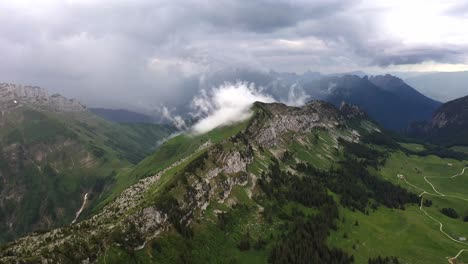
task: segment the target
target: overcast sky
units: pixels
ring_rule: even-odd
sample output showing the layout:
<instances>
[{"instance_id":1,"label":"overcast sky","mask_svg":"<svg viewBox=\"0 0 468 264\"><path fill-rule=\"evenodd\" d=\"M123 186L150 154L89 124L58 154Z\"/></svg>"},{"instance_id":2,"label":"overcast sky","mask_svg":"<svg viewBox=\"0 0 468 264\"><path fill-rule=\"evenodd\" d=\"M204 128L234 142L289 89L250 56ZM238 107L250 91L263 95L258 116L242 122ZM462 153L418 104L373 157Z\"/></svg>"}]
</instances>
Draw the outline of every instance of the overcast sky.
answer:
<instances>
[{"instance_id":1,"label":"overcast sky","mask_svg":"<svg viewBox=\"0 0 468 264\"><path fill-rule=\"evenodd\" d=\"M95 105L107 101L111 105L135 105L148 103L145 99L152 98L157 104L176 96L173 89L181 79L227 66L256 68L266 70L301 72L309 70L327 73L360 70L372 73L400 71L447 71L468 70L468 4L466 0L383 0L379 1L311 0L284 1L276 0L159 0L13 0L0 2L0 81L39 85Z\"/></svg>"}]
</instances>

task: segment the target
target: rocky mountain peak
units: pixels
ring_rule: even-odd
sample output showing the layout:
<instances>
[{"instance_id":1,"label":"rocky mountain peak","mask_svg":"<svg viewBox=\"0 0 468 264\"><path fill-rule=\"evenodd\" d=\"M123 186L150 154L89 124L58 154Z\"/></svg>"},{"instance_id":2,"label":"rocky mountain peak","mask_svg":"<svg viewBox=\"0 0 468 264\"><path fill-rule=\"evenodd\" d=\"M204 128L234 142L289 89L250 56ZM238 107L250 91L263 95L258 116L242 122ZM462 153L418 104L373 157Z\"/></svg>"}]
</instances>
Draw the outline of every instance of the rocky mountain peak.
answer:
<instances>
[{"instance_id":1,"label":"rocky mountain peak","mask_svg":"<svg viewBox=\"0 0 468 264\"><path fill-rule=\"evenodd\" d=\"M404 83L404 81L397 77L389 74L385 74L387 75L383 75L371 76L369 79L371 82L379 86L384 86L384 87L390 84L393 85L403 85Z\"/></svg>"},{"instance_id":2,"label":"rocky mountain peak","mask_svg":"<svg viewBox=\"0 0 468 264\"><path fill-rule=\"evenodd\" d=\"M363 113L356 107L346 106L343 113L330 103L318 100L314 100L301 107L292 107L279 103L266 104L257 102L254 107L257 111L257 116L253 118L252 124L248 130L258 144L263 146L270 147L280 144L282 136L288 133L293 133L300 134L307 133L317 128L331 130L344 126L346 123L346 119L353 118Z\"/></svg>"},{"instance_id":3,"label":"rocky mountain peak","mask_svg":"<svg viewBox=\"0 0 468 264\"><path fill-rule=\"evenodd\" d=\"M357 106L349 104L343 101L341 104L339 109L340 111L345 117L350 119L353 118L365 116L365 113Z\"/></svg>"},{"instance_id":4,"label":"rocky mountain peak","mask_svg":"<svg viewBox=\"0 0 468 264\"><path fill-rule=\"evenodd\" d=\"M33 107L56 111L75 112L79 112L86 111L86 106L82 104L77 100L73 99L69 99L59 94L49 95L46 89L36 86L21 85L9 83L0 83L0 110L6 110L20 106L27 105Z\"/></svg>"}]
</instances>

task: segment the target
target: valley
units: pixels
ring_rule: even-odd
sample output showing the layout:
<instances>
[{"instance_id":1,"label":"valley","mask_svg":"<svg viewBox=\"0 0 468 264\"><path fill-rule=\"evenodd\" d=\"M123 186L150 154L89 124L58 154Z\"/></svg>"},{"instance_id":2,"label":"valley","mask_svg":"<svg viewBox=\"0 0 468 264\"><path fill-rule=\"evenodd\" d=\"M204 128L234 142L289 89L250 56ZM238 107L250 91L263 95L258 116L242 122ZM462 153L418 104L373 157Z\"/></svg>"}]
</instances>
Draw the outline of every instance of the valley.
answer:
<instances>
[{"instance_id":1,"label":"valley","mask_svg":"<svg viewBox=\"0 0 468 264\"><path fill-rule=\"evenodd\" d=\"M104 120L87 111L85 106L78 102L58 95L49 96L45 90L39 87L21 86L0 84L1 103L0 138L0 178L2 183L0 187L0 243L11 241L29 232L51 229L77 221L79 217L89 212L98 202L106 197L108 191L114 185L115 177L132 167L157 147L158 142L176 130L169 126L150 124L120 124ZM147 138L153 138L152 142L148 142Z\"/></svg>"},{"instance_id":2,"label":"valley","mask_svg":"<svg viewBox=\"0 0 468 264\"><path fill-rule=\"evenodd\" d=\"M404 211L377 210L366 215L350 212L343 209L345 219L351 218L359 220L359 227L354 226L352 222L343 224L343 229L330 236L330 243L346 247L355 254L356 258L364 260L370 254L381 254L385 252L389 255L398 255L400 260L404 263L446 263L450 258L455 263L466 263L467 256L464 252L468 245L465 241L460 240L468 235L465 228L466 222L463 221L463 216L458 219L452 219L442 214L439 210L446 207L455 208L463 215L468 213L466 197L460 196L455 189L462 189L466 184L466 179L462 179L466 161L461 161L450 159L443 159L435 156L421 157L411 155L407 156L403 153L394 153L389 159L381 174L385 178L410 190L420 195L420 204L406 207ZM433 180L438 179L442 181L450 181L444 188ZM428 208L424 201L429 200L433 203ZM343 233L347 233L350 239L343 239ZM442 195L436 192L434 188L439 192L444 191Z\"/></svg>"}]
</instances>

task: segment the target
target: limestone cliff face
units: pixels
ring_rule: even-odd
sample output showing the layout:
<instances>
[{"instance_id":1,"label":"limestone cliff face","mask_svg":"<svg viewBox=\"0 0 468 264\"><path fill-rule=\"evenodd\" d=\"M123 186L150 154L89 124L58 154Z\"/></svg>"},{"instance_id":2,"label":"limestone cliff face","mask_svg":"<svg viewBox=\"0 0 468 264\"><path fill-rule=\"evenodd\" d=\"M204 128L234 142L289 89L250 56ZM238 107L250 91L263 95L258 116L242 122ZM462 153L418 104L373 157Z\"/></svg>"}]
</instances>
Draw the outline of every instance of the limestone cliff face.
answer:
<instances>
[{"instance_id":1,"label":"limestone cliff face","mask_svg":"<svg viewBox=\"0 0 468 264\"><path fill-rule=\"evenodd\" d=\"M257 119L256 123L249 128L251 134L254 135L257 143L265 147L270 147L278 144L282 137L288 133L293 133L297 135L305 134L315 129L324 129L333 130L344 125L347 119L363 117L364 113L359 110L359 108L345 104L342 106L341 111L337 109L331 104L321 101L312 101L300 108L290 107L283 104L269 104L257 103L257 107L265 109L269 116L264 123L261 119Z\"/></svg>"},{"instance_id":2,"label":"limestone cliff face","mask_svg":"<svg viewBox=\"0 0 468 264\"><path fill-rule=\"evenodd\" d=\"M37 86L26 86L8 83L0 83L0 110L5 110L26 104L33 107L42 108L55 111L78 112L86 111L86 107L78 101L74 99L69 99L57 94L49 95L45 89Z\"/></svg>"}]
</instances>

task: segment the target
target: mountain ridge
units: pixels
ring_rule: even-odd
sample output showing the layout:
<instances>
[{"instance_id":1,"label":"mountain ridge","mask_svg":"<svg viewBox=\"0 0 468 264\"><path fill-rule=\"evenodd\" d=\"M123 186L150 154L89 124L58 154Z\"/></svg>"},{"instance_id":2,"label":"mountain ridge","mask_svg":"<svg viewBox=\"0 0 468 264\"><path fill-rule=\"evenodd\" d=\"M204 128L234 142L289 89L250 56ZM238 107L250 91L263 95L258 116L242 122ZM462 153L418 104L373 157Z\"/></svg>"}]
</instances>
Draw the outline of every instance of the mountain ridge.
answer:
<instances>
[{"instance_id":1,"label":"mountain ridge","mask_svg":"<svg viewBox=\"0 0 468 264\"><path fill-rule=\"evenodd\" d=\"M0 83L0 107L2 107L2 111L9 109L9 108L21 106L25 104L40 108L44 108L48 110L70 112L81 112L86 111L86 106L77 100L75 99L69 99L59 94L55 94L49 95L46 89L36 86L22 85L10 83Z\"/></svg>"},{"instance_id":2,"label":"mountain ridge","mask_svg":"<svg viewBox=\"0 0 468 264\"><path fill-rule=\"evenodd\" d=\"M308 145L322 136L310 136L312 132L330 136L330 143L338 149L342 140L349 142L358 142L362 131L378 131L377 127L361 119L364 114L355 107L342 106L341 111L328 102L313 101L302 107L291 107L278 103L269 104L256 102L253 107L254 114L251 119L235 126L240 128L215 141L211 137L206 140L194 138L188 140L198 142L193 152L149 175L125 190L99 212L90 218L69 227L65 227L42 234L34 234L23 238L5 247L2 254L2 260L8 262L17 259L8 255L27 256L38 261L64 261L69 258L79 261L96 262L109 246L114 247L115 243L120 244L127 250L132 251L142 249L152 240L173 229L185 236L192 237L193 231L191 225L202 219L210 205L228 202L237 188L246 188L247 192L252 194L260 192L256 180L260 176L258 170L252 171L253 167L259 166L268 169L268 155L285 160L288 152L284 148L292 142ZM164 149L185 136L181 135L165 143L156 153L164 153ZM322 159L333 161L332 149L329 156ZM69 248L68 253L60 253L62 247ZM261 149L272 149L271 155ZM88 246L83 249L81 239ZM231 130L228 126L218 131Z\"/></svg>"},{"instance_id":3,"label":"mountain ridge","mask_svg":"<svg viewBox=\"0 0 468 264\"><path fill-rule=\"evenodd\" d=\"M343 101L358 106L362 109L372 118L387 128L398 131L407 127L411 122L427 120L431 117L432 113L440 103L432 100L417 92L411 87L404 85L398 89L386 87L389 83L394 83L403 84L400 79L389 75L385 76L376 76L369 78L366 76L362 78L357 76L350 75L346 75L341 77L329 77L314 81L304 85L304 90L312 97L331 102L338 107ZM408 98L408 93L413 96ZM406 94L401 94L402 90ZM372 80L378 84L374 84Z\"/></svg>"}]
</instances>

